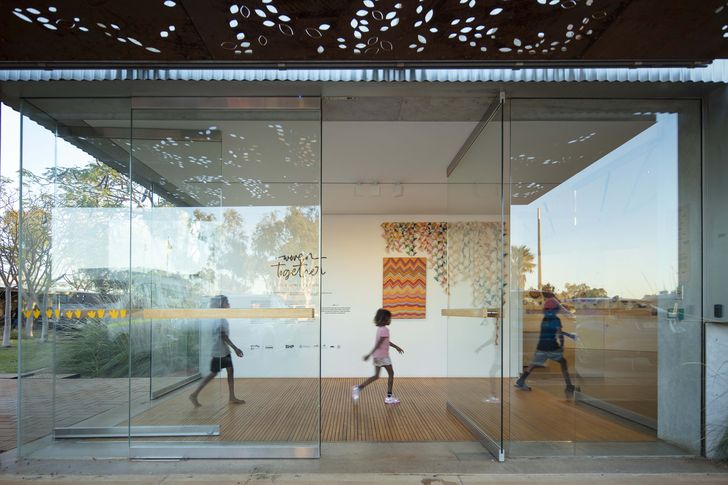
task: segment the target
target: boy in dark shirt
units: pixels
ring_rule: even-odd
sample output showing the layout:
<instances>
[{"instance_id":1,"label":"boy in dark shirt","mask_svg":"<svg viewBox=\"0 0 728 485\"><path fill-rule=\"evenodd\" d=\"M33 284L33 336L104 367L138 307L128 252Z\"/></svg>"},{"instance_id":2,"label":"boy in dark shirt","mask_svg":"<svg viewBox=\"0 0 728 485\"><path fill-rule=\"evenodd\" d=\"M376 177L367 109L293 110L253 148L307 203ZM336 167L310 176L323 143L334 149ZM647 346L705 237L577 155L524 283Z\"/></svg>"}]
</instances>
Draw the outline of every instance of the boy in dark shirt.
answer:
<instances>
[{"instance_id":1,"label":"boy in dark shirt","mask_svg":"<svg viewBox=\"0 0 728 485\"><path fill-rule=\"evenodd\" d=\"M202 390L223 368L226 369L229 394L229 402L233 404L244 404L245 400L239 399L235 396L234 387L235 382L233 364L230 351L231 348L239 358L244 356L243 352L231 341L229 336L230 332L228 320L224 318L220 318L213 321L212 326L212 336L213 340L211 352L212 356L211 363L210 372L203 380L189 397L195 407L201 407L198 396ZM211 298L210 303L210 308L221 308L226 309L230 308L229 299L224 295L218 295Z\"/></svg>"},{"instance_id":2,"label":"boy in dark shirt","mask_svg":"<svg viewBox=\"0 0 728 485\"><path fill-rule=\"evenodd\" d=\"M568 393L573 393L575 389L571 381L569 374L566 360L563 355L564 334L569 337L575 339L574 335L563 331L561 321L556 315L560 306L559 302L553 297L548 297L544 303L544 317L541 323L540 335L533 361L529 366L527 370L523 372L514 385L517 389L531 391L530 387L526 385L526 379L536 367L545 367L545 363L549 359L559 363L566 386L565 391Z\"/></svg>"}]
</instances>

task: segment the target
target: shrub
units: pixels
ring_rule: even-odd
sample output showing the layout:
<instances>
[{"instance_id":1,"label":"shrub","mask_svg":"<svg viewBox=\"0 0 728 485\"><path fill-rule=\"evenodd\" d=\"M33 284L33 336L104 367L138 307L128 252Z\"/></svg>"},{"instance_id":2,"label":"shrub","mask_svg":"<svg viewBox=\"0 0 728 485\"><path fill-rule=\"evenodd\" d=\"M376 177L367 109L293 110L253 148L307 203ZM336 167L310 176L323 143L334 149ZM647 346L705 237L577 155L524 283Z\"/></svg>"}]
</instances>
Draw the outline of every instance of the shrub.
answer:
<instances>
[{"instance_id":1,"label":"shrub","mask_svg":"<svg viewBox=\"0 0 728 485\"><path fill-rule=\"evenodd\" d=\"M152 375L172 375L189 371L198 365L199 334L196 328L186 328L166 327L162 324L154 339L154 350L150 349L150 326L142 321L132 321L131 336L128 327L109 328L102 320L86 319L67 326L63 332L58 332L56 341L57 351L58 373L79 373L83 377L148 377ZM153 352L155 369L151 370Z\"/></svg>"}]
</instances>

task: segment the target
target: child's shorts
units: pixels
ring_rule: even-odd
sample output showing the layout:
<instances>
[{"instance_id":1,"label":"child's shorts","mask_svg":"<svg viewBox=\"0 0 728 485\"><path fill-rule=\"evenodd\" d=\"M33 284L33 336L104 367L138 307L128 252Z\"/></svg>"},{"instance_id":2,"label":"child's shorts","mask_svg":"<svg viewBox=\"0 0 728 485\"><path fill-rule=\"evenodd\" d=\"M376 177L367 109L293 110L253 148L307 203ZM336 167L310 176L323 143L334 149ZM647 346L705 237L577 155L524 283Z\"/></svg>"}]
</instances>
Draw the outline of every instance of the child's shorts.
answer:
<instances>
[{"instance_id":1,"label":"child's shorts","mask_svg":"<svg viewBox=\"0 0 728 485\"><path fill-rule=\"evenodd\" d=\"M554 361L559 362L563 360L563 350L548 351L538 350L535 353L534 358L531 364L537 367L545 367L546 361L550 359Z\"/></svg>"},{"instance_id":2,"label":"child's shorts","mask_svg":"<svg viewBox=\"0 0 728 485\"><path fill-rule=\"evenodd\" d=\"M391 361L390 357L384 357L376 358L376 357L372 359L375 366L376 367L382 367L386 366L391 365Z\"/></svg>"},{"instance_id":3,"label":"child's shorts","mask_svg":"<svg viewBox=\"0 0 728 485\"><path fill-rule=\"evenodd\" d=\"M210 368L211 372L216 374L220 372L221 369L228 369L233 367L232 359L230 354L223 357L213 357L211 360L211 364Z\"/></svg>"}]
</instances>

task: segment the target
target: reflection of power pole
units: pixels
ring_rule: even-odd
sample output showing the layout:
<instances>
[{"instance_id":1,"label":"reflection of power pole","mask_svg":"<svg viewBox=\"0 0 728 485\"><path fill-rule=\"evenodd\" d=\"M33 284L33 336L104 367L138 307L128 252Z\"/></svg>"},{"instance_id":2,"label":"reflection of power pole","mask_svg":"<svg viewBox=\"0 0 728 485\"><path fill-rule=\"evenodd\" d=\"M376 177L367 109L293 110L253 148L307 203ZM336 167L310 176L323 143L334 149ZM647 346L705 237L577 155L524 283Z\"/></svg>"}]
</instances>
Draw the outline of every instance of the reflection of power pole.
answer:
<instances>
[{"instance_id":1,"label":"reflection of power pole","mask_svg":"<svg viewBox=\"0 0 728 485\"><path fill-rule=\"evenodd\" d=\"M542 266L541 243L541 213L540 208L537 208L537 276L538 278L537 289L540 290L542 289Z\"/></svg>"}]
</instances>

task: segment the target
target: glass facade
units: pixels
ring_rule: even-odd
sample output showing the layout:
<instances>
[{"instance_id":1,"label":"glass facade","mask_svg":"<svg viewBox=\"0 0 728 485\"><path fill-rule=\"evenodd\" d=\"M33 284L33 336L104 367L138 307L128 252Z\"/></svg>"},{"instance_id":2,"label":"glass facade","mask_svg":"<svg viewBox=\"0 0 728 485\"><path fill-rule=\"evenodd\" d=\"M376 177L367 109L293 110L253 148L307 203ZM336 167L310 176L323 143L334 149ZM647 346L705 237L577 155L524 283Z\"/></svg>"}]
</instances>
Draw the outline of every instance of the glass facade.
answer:
<instances>
[{"instance_id":1,"label":"glass facade","mask_svg":"<svg viewBox=\"0 0 728 485\"><path fill-rule=\"evenodd\" d=\"M76 439L63 445L66 450L83 438L101 439L111 455L125 445L135 457L310 457L319 455L319 346L320 168L320 103L317 98L265 99L65 99L25 99L22 114L22 264L29 269L20 286L28 338L20 361L35 372L21 379L20 453L27 457L45 443L37 438ZM292 411L303 421L291 427L281 424L277 433L260 433L260 424ZM261 383L274 381L277 385L261 390ZM85 447L98 447L91 439Z\"/></svg>"},{"instance_id":2,"label":"glass facade","mask_svg":"<svg viewBox=\"0 0 728 485\"><path fill-rule=\"evenodd\" d=\"M543 408L524 413L522 425L539 431L527 436L511 421L511 454L696 454L700 452L701 380L701 311L700 104L694 101L582 100L549 99L545 100L513 99L510 105L510 185L511 259L510 324L511 338L519 341L512 378L526 371L525 388L511 387L511 416L523 411L532 402L548 398L575 404L574 410L555 420ZM561 325L563 348L551 354L553 339L547 327ZM586 430L604 428L596 440Z\"/></svg>"},{"instance_id":3,"label":"glass facade","mask_svg":"<svg viewBox=\"0 0 728 485\"><path fill-rule=\"evenodd\" d=\"M546 99L514 98L481 105L477 119L433 100L425 118L403 123L407 106L388 119L390 106L362 103L355 119L330 106L327 119L319 98L32 98L22 105L21 292L19 443L21 457L60 456L71 453L148 458L193 457L318 457L329 404L338 399L322 383L354 368L335 352L349 330L321 325L322 312L335 324L349 312L339 296L346 290L371 305L380 303L379 287L357 287L342 259L361 260L380 271L381 258L368 243L344 248L341 230L356 234L377 215L376 231L392 221L444 234L445 258L428 257L429 284L442 286L443 302L428 292L428 316L442 322L431 335L406 321L395 323L393 341L444 338L443 373L424 377L419 369L435 360L410 346L399 375L443 379L446 391L437 406L445 408L496 456L700 454L702 374L701 149L700 103L692 100ZM424 160L429 144L366 146L405 126L414 141L420 132L459 141L442 182L396 180L398 157L382 161L371 156L387 147L399 155L413 150ZM343 157L360 160L362 183L352 183L336 167ZM349 428L371 426L362 406L353 410ZM391 189L392 201L356 199ZM402 192L433 204L410 207ZM327 218L338 231L322 244ZM371 184L377 170L388 171L389 178ZM410 105L409 117L425 116ZM329 417L331 428L347 426Z\"/></svg>"},{"instance_id":4,"label":"glass facade","mask_svg":"<svg viewBox=\"0 0 728 485\"><path fill-rule=\"evenodd\" d=\"M502 100L496 100L489 108L464 145L464 149L448 168L448 211L454 214L468 214L469 218L464 222L452 222L448 228L448 309L442 313L447 316L447 342L448 410L464 422L473 434L500 460L504 460L505 414L504 395L509 391L505 387L507 372L504 359L508 342L504 340L504 249L508 236L504 216L503 170L504 166L504 108Z\"/></svg>"}]
</instances>

